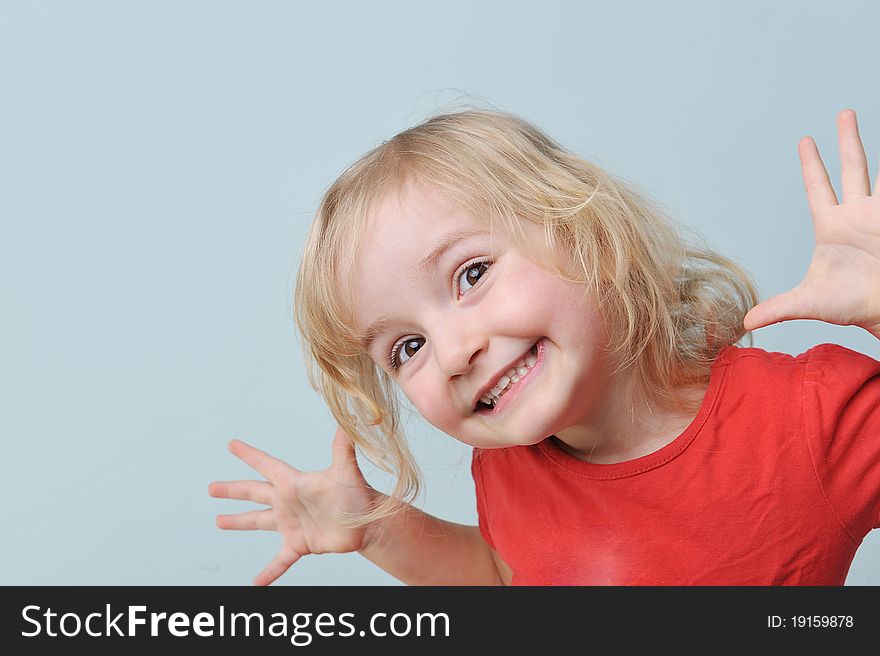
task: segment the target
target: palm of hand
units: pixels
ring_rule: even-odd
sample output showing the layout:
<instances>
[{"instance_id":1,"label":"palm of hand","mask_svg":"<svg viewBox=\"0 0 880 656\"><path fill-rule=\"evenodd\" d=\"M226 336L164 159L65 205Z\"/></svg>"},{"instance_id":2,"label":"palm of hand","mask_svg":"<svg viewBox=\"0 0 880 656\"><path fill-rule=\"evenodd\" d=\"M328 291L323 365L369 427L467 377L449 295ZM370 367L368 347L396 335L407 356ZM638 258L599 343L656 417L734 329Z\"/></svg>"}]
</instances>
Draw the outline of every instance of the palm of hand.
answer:
<instances>
[{"instance_id":1,"label":"palm of hand","mask_svg":"<svg viewBox=\"0 0 880 656\"><path fill-rule=\"evenodd\" d=\"M333 553L345 553L359 550L362 546L365 532L365 528L351 529L337 525L338 512L364 512L369 504L366 483L358 480L348 480L332 470L300 473L292 468L289 474L275 481L276 499L273 504L279 531L284 539L286 545L297 558L310 554Z\"/></svg>"},{"instance_id":2,"label":"palm of hand","mask_svg":"<svg viewBox=\"0 0 880 656\"><path fill-rule=\"evenodd\" d=\"M804 279L794 291L794 313L800 318L817 319L842 325L880 326L880 308L872 304L866 305L864 301L876 296L880 279L880 205L872 196L854 200L851 209L840 205L829 208L815 217L816 245L810 265Z\"/></svg>"},{"instance_id":3,"label":"palm of hand","mask_svg":"<svg viewBox=\"0 0 880 656\"><path fill-rule=\"evenodd\" d=\"M267 480L213 482L209 486L210 496L253 501L271 507L261 510L218 516L217 523L220 528L242 530L270 530L279 532L283 539L281 548L275 557L254 580L254 585L267 585L274 581L304 555L330 552L343 553L359 550L365 545L366 527L350 528L342 525L339 520L346 514L359 515L369 509L376 493L366 482L358 466L353 444L339 427L333 441L333 462L326 471L302 472L258 449L237 440L230 441L229 450L262 475Z\"/></svg>"},{"instance_id":4,"label":"palm of hand","mask_svg":"<svg viewBox=\"0 0 880 656\"><path fill-rule=\"evenodd\" d=\"M798 146L807 196L813 218L816 245L808 270L802 281L792 290L763 301L750 310L743 322L746 330L753 330L777 322L795 319L816 319L840 325L856 325L880 337L880 197L870 195L870 182L865 154L858 134L855 113L847 109L838 116L839 145L841 154L843 202L839 204L814 142L809 138L802 139Z\"/></svg>"}]
</instances>

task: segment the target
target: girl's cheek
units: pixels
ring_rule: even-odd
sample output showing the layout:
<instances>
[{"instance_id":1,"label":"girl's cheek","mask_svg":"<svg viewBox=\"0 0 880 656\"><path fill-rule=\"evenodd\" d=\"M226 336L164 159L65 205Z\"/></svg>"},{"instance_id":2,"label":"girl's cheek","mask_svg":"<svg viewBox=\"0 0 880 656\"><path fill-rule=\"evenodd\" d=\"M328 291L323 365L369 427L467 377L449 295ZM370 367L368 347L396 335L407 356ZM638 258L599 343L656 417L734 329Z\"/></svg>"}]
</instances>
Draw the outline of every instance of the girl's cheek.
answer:
<instances>
[{"instance_id":1,"label":"girl's cheek","mask_svg":"<svg viewBox=\"0 0 880 656\"><path fill-rule=\"evenodd\" d=\"M421 415L430 421L429 417L433 415L436 410L436 401L437 395L430 392L430 390L424 390L422 386L414 385L403 391L411 403Z\"/></svg>"},{"instance_id":2,"label":"girl's cheek","mask_svg":"<svg viewBox=\"0 0 880 656\"><path fill-rule=\"evenodd\" d=\"M451 408L451 401L443 402L444 395L442 391L436 391L433 394L429 393L423 394L418 397L418 402L413 401L413 404L424 419L433 426L441 430L446 431L454 420L455 418Z\"/></svg>"}]
</instances>

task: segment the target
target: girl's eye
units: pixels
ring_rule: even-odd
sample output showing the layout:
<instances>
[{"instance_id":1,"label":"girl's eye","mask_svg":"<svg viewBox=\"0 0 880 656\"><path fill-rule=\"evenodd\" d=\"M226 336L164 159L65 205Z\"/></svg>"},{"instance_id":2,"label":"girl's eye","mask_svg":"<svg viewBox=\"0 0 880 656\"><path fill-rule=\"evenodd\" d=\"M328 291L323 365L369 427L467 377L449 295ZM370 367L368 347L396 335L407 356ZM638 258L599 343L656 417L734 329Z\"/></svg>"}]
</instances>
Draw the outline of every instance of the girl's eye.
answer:
<instances>
[{"instance_id":1,"label":"girl's eye","mask_svg":"<svg viewBox=\"0 0 880 656\"><path fill-rule=\"evenodd\" d=\"M464 268L459 270L456 275L456 279L460 282L464 278L470 286L468 289L463 289L459 283L459 290L466 292L472 288L482 279L482 275L485 271L491 265L491 261L487 260L478 260L467 264Z\"/></svg>"},{"instance_id":2,"label":"girl's eye","mask_svg":"<svg viewBox=\"0 0 880 656\"><path fill-rule=\"evenodd\" d=\"M467 293L479 283L485 272L492 264L491 260L484 259L470 262L456 272L455 279L457 283L457 296ZM423 338L410 336L396 343L392 348L387 363L391 370L395 371L413 356L419 349L419 343ZM463 278L468 286L465 290L460 283ZM404 355L408 356L405 358L399 357Z\"/></svg>"},{"instance_id":3,"label":"girl's eye","mask_svg":"<svg viewBox=\"0 0 880 656\"><path fill-rule=\"evenodd\" d=\"M419 347L415 345L424 338L410 337L403 342L399 342L395 344L391 351L388 363L389 367L395 371L409 359L417 351ZM406 359L399 357L403 355L407 355Z\"/></svg>"}]
</instances>

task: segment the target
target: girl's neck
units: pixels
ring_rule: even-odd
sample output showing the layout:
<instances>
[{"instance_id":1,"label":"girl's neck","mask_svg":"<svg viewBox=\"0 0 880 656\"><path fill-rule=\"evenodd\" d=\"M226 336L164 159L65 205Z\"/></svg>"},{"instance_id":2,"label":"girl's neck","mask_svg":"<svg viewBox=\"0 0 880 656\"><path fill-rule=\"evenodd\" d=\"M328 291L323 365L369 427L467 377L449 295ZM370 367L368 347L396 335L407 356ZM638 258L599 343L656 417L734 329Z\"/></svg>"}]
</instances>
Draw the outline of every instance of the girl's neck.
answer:
<instances>
[{"instance_id":1,"label":"girl's neck","mask_svg":"<svg viewBox=\"0 0 880 656\"><path fill-rule=\"evenodd\" d=\"M592 422L558 432L553 438L560 448L577 459L596 464L611 464L628 461L653 453L675 440L692 423L698 411L682 411L661 409L647 402L642 395L635 393L624 393L609 391L602 415ZM705 395L708 383L677 390L678 396L691 407L699 407Z\"/></svg>"}]
</instances>

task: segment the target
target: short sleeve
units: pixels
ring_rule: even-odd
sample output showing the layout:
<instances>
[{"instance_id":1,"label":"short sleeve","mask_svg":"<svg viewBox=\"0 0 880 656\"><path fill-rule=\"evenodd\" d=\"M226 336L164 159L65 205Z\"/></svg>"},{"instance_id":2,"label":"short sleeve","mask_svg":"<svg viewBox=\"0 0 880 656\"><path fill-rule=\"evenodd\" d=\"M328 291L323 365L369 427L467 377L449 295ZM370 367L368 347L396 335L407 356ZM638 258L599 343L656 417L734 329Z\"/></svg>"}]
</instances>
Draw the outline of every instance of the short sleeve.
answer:
<instances>
[{"instance_id":1,"label":"short sleeve","mask_svg":"<svg viewBox=\"0 0 880 656\"><path fill-rule=\"evenodd\" d=\"M803 407L806 435L811 456L821 488L832 510L852 539L858 544L871 529L880 527L880 362L868 356L834 344L822 344L808 351L803 380Z\"/></svg>"},{"instance_id":2,"label":"short sleeve","mask_svg":"<svg viewBox=\"0 0 880 656\"><path fill-rule=\"evenodd\" d=\"M482 450L475 448L473 450L471 470L475 486L478 521L480 531L485 541L495 550L495 546L489 528L487 509L487 505L481 467L481 461L484 454Z\"/></svg>"}]
</instances>

